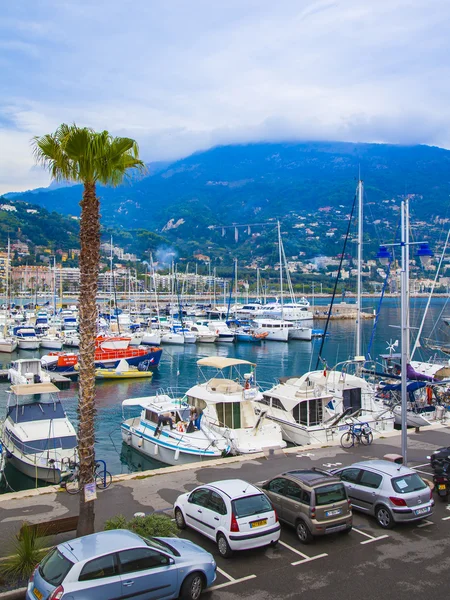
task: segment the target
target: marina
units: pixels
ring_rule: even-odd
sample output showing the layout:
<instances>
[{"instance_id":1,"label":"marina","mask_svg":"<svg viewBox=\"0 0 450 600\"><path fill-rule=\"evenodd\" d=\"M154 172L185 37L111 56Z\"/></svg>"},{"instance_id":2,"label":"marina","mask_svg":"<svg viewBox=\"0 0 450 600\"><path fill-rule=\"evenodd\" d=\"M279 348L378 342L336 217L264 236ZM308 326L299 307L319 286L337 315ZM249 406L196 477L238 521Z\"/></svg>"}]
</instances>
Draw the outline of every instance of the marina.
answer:
<instances>
[{"instance_id":1,"label":"marina","mask_svg":"<svg viewBox=\"0 0 450 600\"><path fill-rule=\"evenodd\" d=\"M197 363L201 358L214 357L245 360L256 365L257 382L264 391L274 387L280 378L299 377L315 369L321 338L313 338L309 342L294 340L284 343L265 341L255 344L237 341L233 343L208 343L173 345L165 345L158 368L151 369L152 377L129 379L122 379L118 376L99 382L97 386L96 455L107 462L109 472L116 474L164 466L161 456L144 456L138 449L124 444L120 428L123 421L122 404L124 400L154 396L168 389L179 390L182 395L201 380ZM355 323L351 320L335 320L330 325L323 354L330 366L354 357ZM393 333L390 324L398 321L399 309L398 301L394 299L385 299L372 352L373 356L384 354ZM76 409L77 397L76 371L64 374L50 371L51 381L61 388L61 399L68 418L76 427L77 419ZM441 315L447 304L447 298L432 299L431 307L425 323L425 335L434 330L444 340L449 327L441 322ZM35 486L35 482L18 475L7 467L6 472L7 481L12 489L20 489ZM411 304L411 318L414 325L421 320L426 299L414 298ZM362 344L368 343L371 336L373 320L364 320L362 324ZM35 351L17 351L11 355L11 359L45 355L45 350ZM6 408L6 392L9 386L4 379L0 384L2 408ZM364 299L364 310L368 313L373 312L377 299ZM422 347L420 354L428 358L436 354ZM131 418L135 418L141 413L139 407ZM328 304L328 299L323 299L323 305ZM8 369L3 369L3 378ZM325 368L322 362L318 368Z\"/></svg>"}]
</instances>

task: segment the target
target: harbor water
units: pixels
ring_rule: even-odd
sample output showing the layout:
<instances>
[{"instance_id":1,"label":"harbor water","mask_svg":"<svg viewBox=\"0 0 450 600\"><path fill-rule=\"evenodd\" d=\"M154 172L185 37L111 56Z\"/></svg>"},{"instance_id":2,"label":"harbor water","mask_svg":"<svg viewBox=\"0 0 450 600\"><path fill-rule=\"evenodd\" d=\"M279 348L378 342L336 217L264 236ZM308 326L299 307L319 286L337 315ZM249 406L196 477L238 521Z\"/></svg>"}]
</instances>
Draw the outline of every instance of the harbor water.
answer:
<instances>
[{"instance_id":1,"label":"harbor water","mask_svg":"<svg viewBox=\"0 0 450 600\"><path fill-rule=\"evenodd\" d=\"M202 357L214 355L244 359L256 364L256 380L266 387L275 384L279 377L301 375L306 371L315 369L321 340L317 338L310 342L292 341L288 343L264 342L260 344L232 343L201 344L180 346L165 346L160 364L151 380L102 381L97 383L96 458L105 460L109 471L114 474L146 470L163 466L122 444L120 425L122 421L122 409L121 404L124 399L152 395L158 391L170 388L184 392L202 378L195 362ZM330 323L322 354L328 368L355 356L355 324L354 320L335 320ZM400 339L400 309L398 299L389 298L384 300L371 352L372 359L388 351L388 343ZM443 322L442 317L448 314L447 304L449 299L445 297L433 299L425 322L422 340L426 338L444 344L449 344L450 328ZM74 381L68 389L61 392L61 398L68 417L77 426L77 385ZM413 343L427 302L427 298L412 298L410 312L411 336ZM36 482L18 473L11 467L7 467L6 476L10 491L35 487ZM362 323L362 348L364 353L368 347L374 323L374 319L365 319ZM0 417L4 419L9 383L4 382L0 384ZM3 369L11 359L37 356L32 352L22 351L11 356L2 355ZM427 350L422 341L422 346L414 356L414 360L425 360L435 355L435 351ZM364 312L371 312L377 307L378 299L364 299L363 308ZM323 328L326 321L317 321L313 326ZM400 342L395 351L400 352ZM320 363L318 368L323 368L324 364ZM2 491L7 491L4 484Z\"/></svg>"}]
</instances>

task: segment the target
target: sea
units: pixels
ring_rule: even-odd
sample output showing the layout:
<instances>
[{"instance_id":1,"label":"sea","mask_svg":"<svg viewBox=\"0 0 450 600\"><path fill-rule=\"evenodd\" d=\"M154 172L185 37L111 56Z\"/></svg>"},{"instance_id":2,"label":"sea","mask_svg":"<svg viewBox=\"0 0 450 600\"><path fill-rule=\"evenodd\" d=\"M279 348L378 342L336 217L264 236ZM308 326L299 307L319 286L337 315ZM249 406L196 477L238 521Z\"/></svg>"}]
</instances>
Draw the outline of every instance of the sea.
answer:
<instances>
[{"instance_id":1,"label":"sea","mask_svg":"<svg viewBox=\"0 0 450 600\"><path fill-rule=\"evenodd\" d=\"M315 338L310 342L292 341L288 343L266 342L259 344L237 343L196 344L181 346L165 345L160 363L151 380L108 381L96 382L96 457L105 461L108 469L112 474L128 473L163 467L161 463L144 456L122 443L120 428L123 417L121 402L126 399L154 395L157 391L170 389L182 393L208 375L208 369L198 370L197 361L201 358L214 355L244 359L256 364L256 380L266 389L277 382L279 377L298 376L310 370L323 368L326 363L328 369L355 356L355 320L331 320L321 354L322 359L318 361L322 338ZM375 330L374 319L365 319L362 323L362 353L367 354L369 347L372 360L388 351L392 345L395 352L400 352L400 307L398 298L384 298ZM436 351L428 348L430 344L450 344L450 327L444 323L443 317L450 315L449 297L432 298L423 329L420 346L414 356L414 360L427 360L437 355ZM34 488L37 482L20 474L8 464L0 492ZM412 298L410 306L411 348L417 335L428 300L427 298ZM67 414L76 427L77 421L77 385L74 381L67 390L61 391L60 395ZM22 351L0 357L2 368L6 368L12 359L43 355L45 351L35 352ZM3 419L6 412L8 383L3 381L0 385L0 418ZM370 313L377 311L379 302L378 298L363 298L363 312ZM323 313L330 299L315 300L314 310ZM313 327L324 329L325 320L315 320ZM126 418L137 415L136 409L127 409ZM445 359L445 355L439 353L439 359ZM398 339L398 345L393 346Z\"/></svg>"}]
</instances>

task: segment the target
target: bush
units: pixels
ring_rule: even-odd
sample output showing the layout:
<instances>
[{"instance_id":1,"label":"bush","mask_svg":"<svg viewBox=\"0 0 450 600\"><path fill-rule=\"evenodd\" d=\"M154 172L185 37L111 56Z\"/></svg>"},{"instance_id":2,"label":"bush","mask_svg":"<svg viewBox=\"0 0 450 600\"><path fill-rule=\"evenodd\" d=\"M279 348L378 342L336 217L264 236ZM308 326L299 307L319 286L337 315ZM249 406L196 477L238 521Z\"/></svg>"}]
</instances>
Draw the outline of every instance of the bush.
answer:
<instances>
[{"instance_id":1,"label":"bush","mask_svg":"<svg viewBox=\"0 0 450 600\"><path fill-rule=\"evenodd\" d=\"M154 513L143 517L137 517L127 520L123 515L119 515L106 521L104 528L105 530L118 529L128 529L143 537L170 537L176 535L177 529L175 522L168 516L162 513Z\"/></svg>"},{"instance_id":2,"label":"bush","mask_svg":"<svg viewBox=\"0 0 450 600\"><path fill-rule=\"evenodd\" d=\"M43 538L38 535L36 528L30 527L25 522L20 532L13 540L9 554L0 564L0 573L6 580L22 581L28 579L32 573L36 565L40 562L47 552L44 548L48 545Z\"/></svg>"}]
</instances>

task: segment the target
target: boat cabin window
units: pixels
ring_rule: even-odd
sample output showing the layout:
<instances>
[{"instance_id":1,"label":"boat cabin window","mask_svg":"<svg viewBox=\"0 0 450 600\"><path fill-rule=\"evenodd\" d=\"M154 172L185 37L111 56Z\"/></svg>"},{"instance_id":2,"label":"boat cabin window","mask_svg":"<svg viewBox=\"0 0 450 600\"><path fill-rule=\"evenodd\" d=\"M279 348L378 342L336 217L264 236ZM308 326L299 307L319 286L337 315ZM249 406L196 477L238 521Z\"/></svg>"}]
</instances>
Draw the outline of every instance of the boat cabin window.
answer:
<instances>
[{"instance_id":1,"label":"boat cabin window","mask_svg":"<svg viewBox=\"0 0 450 600\"><path fill-rule=\"evenodd\" d=\"M293 416L296 422L305 426L313 426L321 424L323 417L323 405L321 399L313 399L301 402L294 407L292 411Z\"/></svg>"},{"instance_id":2,"label":"boat cabin window","mask_svg":"<svg viewBox=\"0 0 450 600\"><path fill-rule=\"evenodd\" d=\"M158 423L158 417L157 413L149 409L146 409L145 414L145 418L146 420L154 423Z\"/></svg>"},{"instance_id":3,"label":"boat cabin window","mask_svg":"<svg viewBox=\"0 0 450 600\"><path fill-rule=\"evenodd\" d=\"M232 429L236 429L241 428L241 419L240 402L231 402L229 403L218 403L216 407L219 423L223 426L228 427Z\"/></svg>"},{"instance_id":4,"label":"boat cabin window","mask_svg":"<svg viewBox=\"0 0 450 600\"><path fill-rule=\"evenodd\" d=\"M351 408L354 412L362 407L361 396L361 388L349 388L343 390L343 409Z\"/></svg>"},{"instance_id":5,"label":"boat cabin window","mask_svg":"<svg viewBox=\"0 0 450 600\"><path fill-rule=\"evenodd\" d=\"M274 408L282 410L285 410L283 405L279 399L272 397L268 397L264 396L264 404L270 405Z\"/></svg>"}]
</instances>

